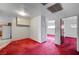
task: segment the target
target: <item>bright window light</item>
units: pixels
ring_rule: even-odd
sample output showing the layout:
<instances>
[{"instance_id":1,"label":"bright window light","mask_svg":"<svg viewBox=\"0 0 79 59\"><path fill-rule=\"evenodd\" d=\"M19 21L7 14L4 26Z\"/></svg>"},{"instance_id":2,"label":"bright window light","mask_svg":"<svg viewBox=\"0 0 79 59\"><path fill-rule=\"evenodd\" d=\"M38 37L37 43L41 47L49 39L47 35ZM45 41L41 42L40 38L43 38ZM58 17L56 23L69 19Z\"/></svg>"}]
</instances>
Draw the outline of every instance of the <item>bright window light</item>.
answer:
<instances>
[{"instance_id":1,"label":"bright window light","mask_svg":"<svg viewBox=\"0 0 79 59\"><path fill-rule=\"evenodd\" d=\"M55 23L55 20L50 20L52 21L48 21L48 23Z\"/></svg>"},{"instance_id":2,"label":"bright window light","mask_svg":"<svg viewBox=\"0 0 79 59\"><path fill-rule=\"evenodd\" d=\"M55 29L55 26L48 26L49 29Z\"/></svg>"},{"instance_id":3,"label":"bright window light","mask_svg":"<svg viewBox=\"0 0 79 59\"><path fill-rule=\"evenodd\" d=\"M21 11L22 12L18 12L19 15L26 16L26 13L25 13Z\"/></svg>"},{"instance_id":4,"label":"bright window light","mask_svg":"<svg viewBox=\"0 0 79 59\"><path fill-rule=\"evenodd\" d=\"M71 24L71 26L70 24L71 28L77 28L77 24Z\"/></svg>"}]
</instances>

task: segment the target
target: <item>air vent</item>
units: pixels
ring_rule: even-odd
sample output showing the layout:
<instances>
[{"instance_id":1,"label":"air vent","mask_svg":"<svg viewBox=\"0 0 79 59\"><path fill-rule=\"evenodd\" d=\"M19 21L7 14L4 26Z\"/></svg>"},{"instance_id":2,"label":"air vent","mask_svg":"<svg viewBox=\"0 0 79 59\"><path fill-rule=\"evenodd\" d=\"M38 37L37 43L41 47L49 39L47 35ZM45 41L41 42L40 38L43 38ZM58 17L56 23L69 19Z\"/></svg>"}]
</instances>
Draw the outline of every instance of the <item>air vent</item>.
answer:
<instances>
[{"instance_id":1,"label":"air vent","mask_svg":"<svg viewBox=\"0 0 79 59\"><path fill-rule=\"evenodd\" d=\"M48 3L41 3L42 5L46 5Z\"/></svg>"},{"instance_id":2,"label":"air vent","mask_svg":"<svg viewBox=\"0 0 79 59\"><path fill-rule=\"evenodd\" d=\"M53 5L49 7L48 6L48 10L52 12L53 13L60 11L63 9L60 3L57 3Z\"/></svg>"}]
</instances>

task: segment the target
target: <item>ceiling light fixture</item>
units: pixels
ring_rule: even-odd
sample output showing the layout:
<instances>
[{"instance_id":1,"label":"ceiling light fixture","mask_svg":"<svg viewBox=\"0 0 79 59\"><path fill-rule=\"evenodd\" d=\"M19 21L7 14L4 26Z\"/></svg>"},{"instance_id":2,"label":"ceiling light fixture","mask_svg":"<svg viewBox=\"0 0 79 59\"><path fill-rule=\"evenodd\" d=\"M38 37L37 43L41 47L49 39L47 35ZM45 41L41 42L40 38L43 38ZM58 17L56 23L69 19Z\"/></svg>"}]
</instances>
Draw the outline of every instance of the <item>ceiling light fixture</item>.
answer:
<instances>
[{"instance_id":1,"label":"ceiling light fixture","mask_svg":"<svg viewBox=\"0 0 79 59\"><path fill-rule=\"evenodd\" d=\"M28 14L23 11L16 11L19 15L24 16L30 16Z\"/></svg>"},{"instance_id":2,"label":"ceiling light fixture","mask_svg":"<svg viewBox=\"0 0 79 59\"><path fill-rule=\"evenodd\" d=\"M24 5L21 5L20 10L16 10L16 13L21 16L29 16L29 15L25 10L25 9Z\"/></svg>"}]
</instances>

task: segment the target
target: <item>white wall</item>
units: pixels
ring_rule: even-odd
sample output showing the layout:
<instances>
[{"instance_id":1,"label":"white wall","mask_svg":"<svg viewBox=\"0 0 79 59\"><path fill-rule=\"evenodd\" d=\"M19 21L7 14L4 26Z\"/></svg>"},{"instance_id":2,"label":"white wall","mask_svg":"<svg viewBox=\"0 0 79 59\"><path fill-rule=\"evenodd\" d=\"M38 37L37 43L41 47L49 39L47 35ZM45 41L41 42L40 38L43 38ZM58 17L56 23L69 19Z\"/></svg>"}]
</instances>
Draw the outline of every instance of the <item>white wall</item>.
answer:
<instances>
[{"instance_id":1,"label":"white wall","mask_svg":"<svg viewBox=\"0 0 79 59\"><path fill-rule=\"evenodd\" d=\"M5 24L12 22L12 17L10 17L0 16L0 25Z\"/></svg>"},{"instance_id":2,"label":"white wall","mask_svg":"<svg viewBox=\"0 0 79 59\"><path fill-rule=\"evenodd\" d=\"M55 43L59 45L61 45L61 30L60 32L61 28L60 25L61 27L60 22L61 24L60 19L56 19L55 22L56 20L55 24L55 28L56 26L55 31L55 35L56 33L55 39Z\"/></svg>"},{"instance_id":3,"label":"white wall","mask_svg":"<svg viewBox=\"0 0 79 59\"><path fill-rule=\"evenodd\" d=\"M29 34L31 34L31 38L35 40L35 41L39 41L40 43L41 39L40 41L41 37L40 38L41 34L40 32L41 30L41 22L40 24L41 20L41 16L37 16L39 17L36 17L32 19L31 18L30 24L31 28L30 26L31 33Z\"/></svg>"},{"instance_id":4,"label":"white wall","mask_svg":"<svg viewBox=\"0 0 79 59\"><path fill-rule=\"evenodd\" d=\"M47 21L45 16L43 14L41 17L41 42L43 42L47 41L47 22L45 21Z\"/></svg>"},{"instance_id":5,"label":"white wall","mask_svg":"<svg viewBox=\"0 0 79 59\"><path fill-rule=\"evenodd\" d=\"M31 25L31 32L30 35L31 33L31 38L35 40L35 41L42 42L46 41L46 29L45 18L42 16L38 16L32 19L31 20L30 27Z\"/></svg>"},{"instance_id":6,"label":"white wall","mask_svg":"<svg viewBox=\"0 0 79 59\"><path fill-rule=\"evenodd\" d=\"M74 28L72 28L71 25L76 26L74 24L76 24L77 27L77 19L77 16L73 16L71 17L63 18L64 22L64 36L67 37L76 37L77 39L77 28L78 27Z\"/></svg>"},{"instance_id":7,"label":"white wall","mask_svg":"<svg viewBox=\"0 0 79 59\"><path fill-rule=\"evenodd\" d=\"M30 33L30 28L29 27L17 26L16 25L16 19L15 17L12 21L12 37L13 39L17 39L21 38L19 39L24 38L29 38L30 34L29 31ZM26 19L28 23L29 23L29 19Z\"/></svg>"}]
</instances>

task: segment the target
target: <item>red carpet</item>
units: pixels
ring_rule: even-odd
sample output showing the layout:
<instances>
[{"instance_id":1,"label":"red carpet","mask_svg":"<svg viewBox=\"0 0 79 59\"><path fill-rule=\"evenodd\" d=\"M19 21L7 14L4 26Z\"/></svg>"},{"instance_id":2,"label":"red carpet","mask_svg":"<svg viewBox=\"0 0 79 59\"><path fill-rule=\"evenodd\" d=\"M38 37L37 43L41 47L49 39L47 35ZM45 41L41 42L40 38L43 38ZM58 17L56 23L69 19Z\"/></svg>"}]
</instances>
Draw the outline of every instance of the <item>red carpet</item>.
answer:
<instances>
[{"instance_id":1,"label":"red carpet","mask_svg":"<svg viewBox=\"0 0 79 59\"><path fill-rule=\"evenodd\" d=\"M62 38L63 43L59 46L57 45L55 45L54 41L55 37L53 35L52 37L51 35L52 39L48 39L48 41L41 43L39 43L33 40L28 38L20 40L14 41L12 42L0 51L0 55L75 55L79 54L77 51L76 53L76 38L72 38L68 37L64 38L62 36L63 40ZM50 35L48 35L49 36L50 38Z\"/></svg>"}]
</instances>

